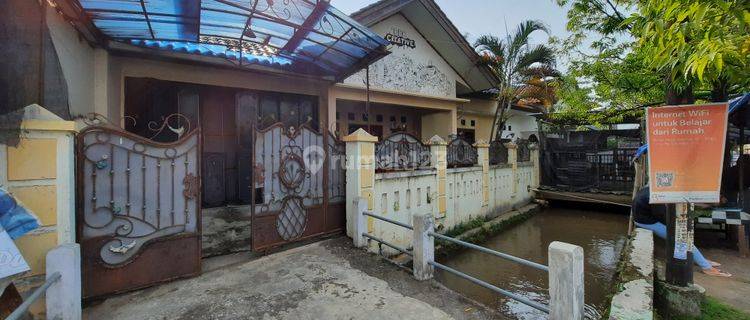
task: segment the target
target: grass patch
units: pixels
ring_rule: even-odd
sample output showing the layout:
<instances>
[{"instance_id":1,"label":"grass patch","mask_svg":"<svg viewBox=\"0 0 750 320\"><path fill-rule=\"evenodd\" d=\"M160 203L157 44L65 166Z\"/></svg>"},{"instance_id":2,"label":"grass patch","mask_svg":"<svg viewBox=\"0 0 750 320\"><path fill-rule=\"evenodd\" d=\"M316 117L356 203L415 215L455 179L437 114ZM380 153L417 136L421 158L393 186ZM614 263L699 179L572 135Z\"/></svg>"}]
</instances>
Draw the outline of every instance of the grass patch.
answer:
<instances>
[{"instance_id":1,"label":"grass patch","mask_svg":"<svg viewBox=\"0 0 750 320\"><path fill-rule=\"evenodd\" d=\"M484 217L477 218L460 224L450 229L443 234L447 236L457 238L463 235L459 240L475 244L480 244L484 242L489 238L519 223L524 221L533 216L533 212L528 212L516 215L496 223L487 224L488 220ZM447 255L465 249L464 247L454 243L439 239L435 239L435 244L441 248L436 253L440 255ZM466 232L476 229L477 230L465 235Z\"/></svg>"},{"instance_id":2,"label":"grass patch","mask_svg":"<svg viewBox=\"0 0 750 320\"><path fill-rule=\"evenodd\" d=\"M710 297L707 297L701 305L702 316L698 318L694 317L679 317L675 316L668 318L674 320L701 320L705 319L718 320L750 320L750 315L725 304L714 298ZM662 316L657 315L656 319L668 319Z\"/></svg>"}]
</instances>

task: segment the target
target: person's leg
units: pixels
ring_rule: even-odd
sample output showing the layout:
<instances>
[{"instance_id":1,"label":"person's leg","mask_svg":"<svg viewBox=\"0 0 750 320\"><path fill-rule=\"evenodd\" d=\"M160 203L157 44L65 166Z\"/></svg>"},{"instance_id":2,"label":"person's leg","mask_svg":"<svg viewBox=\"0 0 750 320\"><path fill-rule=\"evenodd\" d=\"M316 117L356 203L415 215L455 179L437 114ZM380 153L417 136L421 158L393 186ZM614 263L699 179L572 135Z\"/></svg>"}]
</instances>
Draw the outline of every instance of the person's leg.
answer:
<instances>
[{"instance_id":1,"label":"person's leg","mask_svg":"<svg viewBox=\"0 0 750 320\"><path fill-rule=\"evenodd\" d=\"M713 267L709 261L705 258L697 247L697 246L693 245L693 249L692 253L693 255L693 259L696 265L697 265L704 270L713 268Z\"/></svg>"},{"instance_id":2,"label":"person's leg","mask_svg":"<svg viewBox=\"0 0 750 320\"><path fill-rule=\"evenodd\" d=\"M636 226L653 231L655 235L663 239L666 239L667 235L666 225L659 222L649 225L645 224L641 224L636 222ZM696 246L693 246L693 259L696 264L703 269L709 269L713 267L708 260L704 257Z\"/></svg>"},{"instance_id":3,"label":"person's leg","mask_svg":"<svg viewBox=\"0 0 750 320\"><path fill-rule=\"evenodd\" d=\"M635 225L641 228L645 229L650 230L658 237L664 239L666 239L667 235L666 225L663 224L659 222L657 222L653 224L643 224L636 222L635 221Z\"/></svg>"}]
</instances>

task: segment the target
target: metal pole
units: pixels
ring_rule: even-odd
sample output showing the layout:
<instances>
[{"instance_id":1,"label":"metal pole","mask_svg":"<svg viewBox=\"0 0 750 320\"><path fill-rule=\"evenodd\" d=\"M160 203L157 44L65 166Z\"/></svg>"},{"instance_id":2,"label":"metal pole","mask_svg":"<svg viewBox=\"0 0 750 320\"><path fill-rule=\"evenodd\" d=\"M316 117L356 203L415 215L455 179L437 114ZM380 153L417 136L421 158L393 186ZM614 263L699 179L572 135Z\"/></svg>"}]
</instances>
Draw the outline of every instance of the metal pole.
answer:
<instances>
[{"instance_id":1,"label":"metal pole","mask_svg":"<svg viewBox=\"0 0 750 320\"><path fill-rule=\"evenodd\" d=\"M31 293L33 294L26 298L24 302L9 315L5 320L12 320L21 319L21 317L25 315L30 306L40 298L42 294L46 293L47 289L53 284L57 281L59 281L61 277L61 273L55 273L41 286Z\"/></svg>"},{"instance_id":2,"label":"metal pole","mask_svg":"<svg viewBox=\"0 0 750 320\"><path fill-rule=\"evenodd\" d=\"M398 226L411 230L413 230L413 227L404 223L403 223L374 214L368 211L366 211L362 214L365 216L369 216Z\"/></svg>"},{"instance_id":3,"label":"metal pole","mask_svg":"<svg viewBox=\"0 0 750 320\"><path fill-rule=\"evenodd\" d=\"M489 249L470 243L456 239L432 232L429 232L428 235L447 241L451 242L473 249L505 259L527 266L541 270L549 273L549 269L547 266L520 258L507 254Z\"/></svg>"},{"instance_id":4,"label":"metal pole","mask_svg":"<svg viewBox=\"0 0 750 320\"><path fill-rule=\"evenodd\" d=\"M667 204L667 212L666 216L667 228L667 244L666 267L666 278L667 282L673 285L685 287L694 282L693 281L692 265L693 263L692 252L688 251L685 260L675 258L676 234L678 227L682 228L682 226L678 226L677 219L681 213L678 212L678 207L687 208L687 205Z\"/></svg>"},{"instance_id":5,"label":"metal pole","mask_svg":"<svg viewBox=\"0 0 750 320\"><path fill-rule=\"evenodd\" d=\"M477 279L457 270L430 260L429 264L434 267L450 273L454 275L486 288L532 307L538 310L542 311L546 313L550 313L550 309L548 307L506 290L497 287L484 281Z\"/></svg>"},{"instance_id":6,"label":"metal pole","mask_svg":"<svg viewBox=\"0 0 750 320\"><path fill-rule=\"evenodd\" d=\"M739 145L740 149L739 151L738 166L739 178L738 184L739 188L738 193L738 207L744 208L744 191L745 187L744 174L744 163L742 160L744 153L744 129L745 131L744 124L744 119L739 128Z\"/></svg>"},{"instance_id":7,"label":"metal pole","mask_svg":"<svg viewBox=\"0 0 750 320\"><path fill-rule=\"evenodd\" d=\"M368 133L372 134L370 123L370 79L369 64L366 68L366 101L365 112L367 116L367 129Z\"/></svg>"}]
</instances>

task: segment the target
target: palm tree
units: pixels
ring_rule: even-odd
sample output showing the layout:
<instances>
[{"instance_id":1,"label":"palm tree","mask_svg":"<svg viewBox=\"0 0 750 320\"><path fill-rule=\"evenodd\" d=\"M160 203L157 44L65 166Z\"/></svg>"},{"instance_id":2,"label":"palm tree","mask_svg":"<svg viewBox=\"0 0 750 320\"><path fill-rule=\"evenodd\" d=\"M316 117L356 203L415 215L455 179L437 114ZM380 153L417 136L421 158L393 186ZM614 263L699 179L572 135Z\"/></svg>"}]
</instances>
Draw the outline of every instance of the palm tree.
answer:
<instances>
[{"instance_id":1,"label":"palm tree","mask_svg":"<svg viewBox=\"0 0 750 320\"><path fill-rule=\"evenodd\" d=\"M491 137L500 138L501 129L507 120L511 106L516 103L527 104L539 104L550 107L556 100L555 96L556 80L561 75L555 68L555 59L553 49L545 45L529 45L529 38L532 33L539 31L549 33L547 27L540 21L530 20L520 23L513 35L508 34L504 40L490 34L479 37L474 45L484 62L497 74L501 81L496 89L498 103L491 131Z\"/></svg>"}]
</instances>

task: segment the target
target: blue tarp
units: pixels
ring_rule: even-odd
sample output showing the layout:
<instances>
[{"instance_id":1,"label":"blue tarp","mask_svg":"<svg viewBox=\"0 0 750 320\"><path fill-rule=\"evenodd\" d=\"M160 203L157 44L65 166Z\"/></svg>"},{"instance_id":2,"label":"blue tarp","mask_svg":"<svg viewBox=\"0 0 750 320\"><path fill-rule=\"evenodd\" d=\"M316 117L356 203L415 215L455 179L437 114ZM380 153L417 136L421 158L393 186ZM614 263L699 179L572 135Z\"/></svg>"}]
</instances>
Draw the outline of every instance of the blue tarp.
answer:
<instances>
[{"instance_id":1,"label":"blue tarp","mask_svg":"<svg viewBox=\"0 0 750 320\"><path fill-rule=\"evenodd\" d=\"M10 238L14 240L39 227L38 219L25 208L16 201L12 195L2 188L0 188L0 226L9 234Z\"/></svg>"},{"instance_id":2,"label":"blue tarp","mask_svg":"<svg viewBox=\"0 0 750 320\"><path fill-rule=\"evenodd\" d=\"M750 106L750 93L747 93L740 96L729 101L729 113L730 115L736 112L743 110L749 106ZM648 152L648 144L645 144L639 148L636 152L634 160Z\"/></svg>"},{"instance_id":3,"label":"blue tarp","mask_svg":"<svg viewBox=\"0 0 750 320\"><path fill-rule=\"evenodd\" d=\"M157 0L143 1L121 0L78 0L86 15L97 29L112 40L133 45L164 50L224 58L239 66L260 65L303 73L337 77L356 71L366 64L387 54L387 41L330 5L327 0Z\"/></svg>"}]
</instances>

